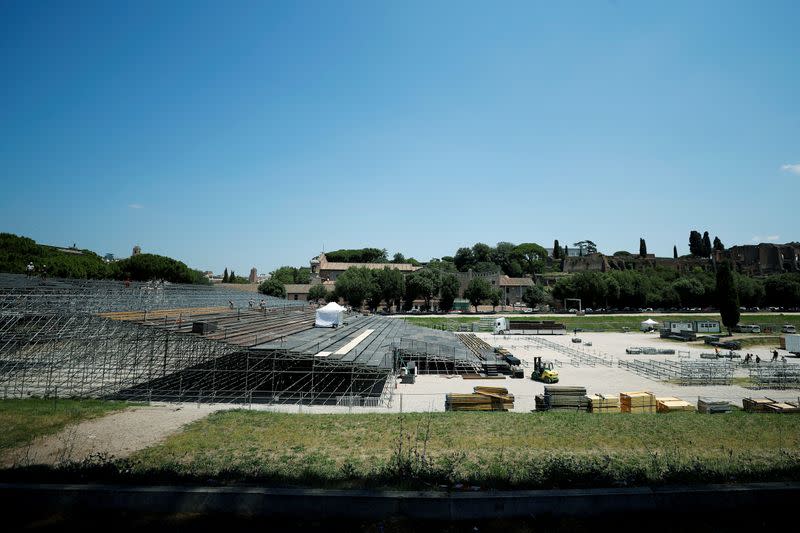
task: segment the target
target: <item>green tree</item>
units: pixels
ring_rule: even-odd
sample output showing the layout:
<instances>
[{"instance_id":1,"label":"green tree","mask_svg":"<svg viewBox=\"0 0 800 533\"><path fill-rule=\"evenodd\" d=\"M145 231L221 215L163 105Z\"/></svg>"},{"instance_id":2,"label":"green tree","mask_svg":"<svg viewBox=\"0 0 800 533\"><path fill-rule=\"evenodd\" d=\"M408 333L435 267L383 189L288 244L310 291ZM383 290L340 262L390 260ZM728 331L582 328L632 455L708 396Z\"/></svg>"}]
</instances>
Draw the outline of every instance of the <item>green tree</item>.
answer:
<instances>
[{"instance_id":1,"label":"green tree","mask_svg":"<svg viewBox=\"0 0 800 533\"><path fill-rule=\"evenodd\" d=\"M725 248L718 236L715 236L713 243L713 250L716 251L723 251L726 249Z\"/></svg>"},{"instance_id":2,"label":"green tree","mask_svg":"<svg viewBox=\"0 0 800 533\"><path fill-rule=\"evenodd\" d=\"M310 287L309 291L308 296L309 301L313 301L318 302L327 298L328 290L321 284L315 284Z\"/></svg>"},{"instance_id":3,"label":"green tree","mask_svg":"<svg viewBox=\"0 0 800 533\"><path fill-rule=\"evenodd\" d=\"M457 251L454 257L453 261L458 271L465 272L469 270L476 262L476 261L471 248L465 247L460 247Z\"/></svg>"},{"instance_id":4,"label":"green tree","mask_svg":"<svg viewBox=\"0 0 800 533\"><path fill-rule=\"evenodd\" d=\"M403 254L399 252L398 252L394 254L392 261L394 263L405 263L405 258Z\"/></svg>"},{"instance_id":5,"label":"green tree","mask_svg":"<svg viewBox=\"0 0 800 533\"><path fill-rule=\"evenodd\" d=\"M386 249L367 248L361 249L345 249L332 251L325 254L328 261L333 262L366 263L384 263L388 262Z\"/></svg>"},{"instance_id":6,"label":"green tree","mask_svg":"<svg viewBox=\"0 0 800 533\"><path fill-rule=\"evenodd\" d=\"M547 299L547 295L543 288L537 285L532 285L527 287L523 295L522 300L527 307L533 308L546 301Z\"/></svg>"},{"instance_id":7,"label":"green tree","mask_svg":"<svg viewBox=\"0 0 800 533\"><path fill-rule=\"evenodd\" d=\"M281 298L286 298L286 290L284 284L279 280L270 278L262 282L258 287L258 291L263 294L270 296Z\"/></svg>"},{"instance_id":8,"label":"green tree","mask_svg":"<svg viewBox=\"0 0 800 533\"><path fill-rule=\"evenodd\" d=\"M682 277L672 283L672 288L677 293L681 305L688 306L695 306L702 305L704 300L705 292L704 286L698 279L691 277Z\"/></svg>"},{"instance_id":9,"label":"green tree","mask_svg":"<svg viewBox=\"0 0 800 533\"><path fill-rule=\"evenodd\" d=\"M231 272L228 278L228 283L235 283L236 276L234 271L232 269Z\"/></svg>"},{"instance_id":10,"label":"green tree","mask_svg":"<svg viewBox=\"0 0 800 533\"><path fill-rule=\"evenodd\" d=\"M464 292L464 297L475 307L475 311L478 312L478 307L482 302L490 297L492 289L488 281L479 277L471 280Z\"/></svg>"},{"instance_id":11,"label":"green tree","mask_svg":"<svg viewBox=\"0 0 800 533\"><path fill-rule=\"evenodd\" d=\"M476 263L485 262L491 262L493 249L488 245L480 242L473 245L472 250L473 255Z\"/></svg>"},{"instance_id":12,"label":"green tree","mask_svg":"<svg viewBox=\"0 0 800 533\"><path fill-rule=\"evenodd\" d=\"M559 243L558 239L554 239L553 250L553 259L560 259L562 256L562 250Z\"/></svg>"},{"instance_id":13,"label":"green tree","mask_svg":"<svg viewBox=\"0 0 800 533\"><path fill-rule=\"evenodd\" d=\"M732 328L738 324L740 317L739 300L734 280L732 266L729 261L724 261L718 266L716 277L716 299L717 303L723 323L730 333Z\"/></svg>"},{"instance_id":14,"label":"green tree","mask_svg":"<svg viewBox=\"0 0 800 533\"><path fill-rule=\"evenodd\" d=\"M325 297L325 301L329 303L332 302L338 302L339 298L339 297L335 290L331 290L333 291L328 291Z\"/></svg>"},{"instance_id":15,"label":"green tree","mask_svg":"<svg viewBox=\"0 0 800 533\"><path fill-rule=\"evenodd\" d=\"M372 273L367 267L356 267L354 266L349 268L338 277L336 281L336 293L355 309L360 309L366 299L373 295L376 289Z\"/></svg>"},{"instance_id":16,"label":"green tree","mask_svg":"<svg viewBox=\"0 0 800 533\"><path fill-rule=\"evenodd\" d=\"M435 269L424 268L409 275L406 279L406 284L412 294L423 299L424 303L426 309L431 309L431 299L439 294L441 286L441 272Z\"/></svg>"},{"instance_id":17,"label":"green tree","mask_svg":"<svg viewBox=\"0 0 800 533\"><path fill-rule=\"evenodd\" d=\"M229 281L229 276L227 268L227 266L224 270L224 274L222 279L222 283L228 283Z\"/></svg>"},{"instance_id":18,"label":"green tree","mask_svg":"<svg viewBox=\"0 0 800 533\"><path fill-rule=\"evenodd\" d=\"M712 246L708 232L706 231L703 236L702 243L703 241L703 247L702 249L703 257L710 257L712 250Z\"/></svg>"},{"instance_id":19,"label":"green tree","mask_svg":"<svg viewBox=\"0 0 800 533\"><path fill-rule=\"evenodd\" d=\"M695 230L691 230L689 238L689 248L691 256L699 257L703 257L703 240L701 234Z\"/></svg>"},{"instance_id":20,"label":"green tree","mask_svg":"<svg viewBox=\"0 0 800 533\"><path fill-rule=\"evenodd\" d=\"M492 306L492 312L495 312L496 307L501 304L503 295L500 289L495 289L490 291L489 301Z\"/></svg>"},{"instance_id":21,"label":"green tree","mask_svg":"<svg viewBox=\"0 0 800 533\"><path fill-rule=\"evenodd\" d=\"M375 283L377 287L379 296L387 305L390 309L393 305L398 305L405 293L405 277L399 270L385 267L381 270L374 270L373 273Z\"/></svg>"},{"instance_id":22,"label":"green tree","mask_svg":"<svg viewBox=\"0 0 800 533\"><path fill-rule=\"evenodd\" d=\"M534 243L523 243L515 247L514 252L515 257L517 257L521 263L524 273L531 275L542 272L548 256L547 251L539 245Z\"/></svg>"},{"instance_id":23,"label":"green tree","mask_svg":"<svg viewBox=\"0 0 800 533\"><path fill-rule=\"evenodd\" d=\"M581 256L592 254L597 252L597 248L595 243L590 240L584 240L574 243L573 245L579 248Z\"/></svg>"},{"instance_id":24,"label":"green tree","mask_svg":"<svg viewBox=\"0 0 800 533\"><path fill-rule=\"evenodd\" d=\"M646 243L644 238L640 238L639 255L639 256L643 258L647 256L647 248Z\"/></svg>"},{"instance_id":25,"label":"green tree","mask_svg":"<svg viewBox=\"0 0 800 533\"><path fill-rule=\"evenodd\" d=\"M674 245L673 250L673 257L674 259L678 259L678 254L676 245Z\"/></svg>"},{"instance_id":26,"label":"green tree","mask_svg":"<svg viewBox=\"0 0 800 533\"><path fill-rule=\"evenodd\" d=\"M458 297L460 285L458 277L454 274L450 273L444 273L441 277L440 300L439 306L440 310L447 312L453 309L454 304L454 300Z\"/></svg>"}]
</instances>

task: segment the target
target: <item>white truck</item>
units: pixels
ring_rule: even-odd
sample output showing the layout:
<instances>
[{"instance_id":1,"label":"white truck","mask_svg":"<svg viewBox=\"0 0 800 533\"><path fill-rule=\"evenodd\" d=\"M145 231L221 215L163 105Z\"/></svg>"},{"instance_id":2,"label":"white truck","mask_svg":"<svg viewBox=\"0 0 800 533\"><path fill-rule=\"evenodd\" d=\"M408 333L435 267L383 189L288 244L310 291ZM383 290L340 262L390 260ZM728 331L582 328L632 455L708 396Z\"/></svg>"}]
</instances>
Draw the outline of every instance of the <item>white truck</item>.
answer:
<instances>
[{"instance_id":1,"label":"white truck","mask_svg":"<svg viewBox=\"0 0 800 533\"><path fill-rule=\"evenodd\" d=\"M781 337L781 349L785 350L793 354L793 355L800 356L800 335L796 334L784 335L786 336Z\"/></svg>"}]
</instances>

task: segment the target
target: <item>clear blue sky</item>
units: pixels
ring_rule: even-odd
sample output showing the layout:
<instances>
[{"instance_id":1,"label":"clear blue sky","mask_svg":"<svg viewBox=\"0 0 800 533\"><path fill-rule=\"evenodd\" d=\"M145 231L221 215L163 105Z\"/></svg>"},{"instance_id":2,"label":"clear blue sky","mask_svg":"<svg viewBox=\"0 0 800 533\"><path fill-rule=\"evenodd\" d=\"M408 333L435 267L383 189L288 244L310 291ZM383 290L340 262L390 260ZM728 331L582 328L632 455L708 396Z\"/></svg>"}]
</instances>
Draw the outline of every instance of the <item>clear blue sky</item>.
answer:
<instances>
[{"instance_id":1,"label":"clear blue sky","mask_svg":"<svg viewBox=\"0 0 800 533\"><path fill-rule=\"evenodd\" d=\"M638 250L638 239L645 236L650 252L671 256L673 243L686 254L690 229L707 230L729 244L799 240L800 150L800 2L645 2L621 0L565 2L176 2L1 2L0 10L0 229L52 243L128 255L133 245L181 259L193 267L219 272L226 266L244 275L252 265L264 272L282 264L303 265L322 249L376 246L425 260L477 242L537 242L545 246L592 238L602 251Z\"/></svg>"}]
</instances>

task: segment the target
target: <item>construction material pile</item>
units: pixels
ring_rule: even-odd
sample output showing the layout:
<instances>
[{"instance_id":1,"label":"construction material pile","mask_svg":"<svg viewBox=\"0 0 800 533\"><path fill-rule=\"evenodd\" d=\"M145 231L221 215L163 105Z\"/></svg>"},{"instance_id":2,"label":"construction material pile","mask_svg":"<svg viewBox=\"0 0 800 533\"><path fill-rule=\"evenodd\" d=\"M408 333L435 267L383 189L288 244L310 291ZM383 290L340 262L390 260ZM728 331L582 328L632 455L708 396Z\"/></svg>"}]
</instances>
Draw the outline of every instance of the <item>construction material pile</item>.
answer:
<instances>
[{"instance_id":1,"label":"construction material pile","mask_svg":"<svg viewBox=\"0 0 800 533\"><path fill-rule=\"evenodd\" d=\"M675 397L661 397L656 399L656 407L658 413L665 413L679 411L694 411L694 406L690 403Z\"/></svg>"},{"instance_id":2,"label":"construction material pile","mask_svg":"<svg viewBox=\"0 0 800 533\"><path fill-rule=\"evenodd\" d=\"M728 401L711 399L706 397L698 397L697 409L699 413L709 414L727 413L731 411L731 406Z\"/></svg>"},{"instance_id":3,"label":"construction material pile","mask_svg":"<svg viewBox=\"0 0 800 533\"><path fill-rule=\"evenodd\" d=\"M620 400L619 395L596 394L594 395L588 396L589 406L589 411L593 413L616 413L620 412Z\"/></svg>"},{"instance_id":4,"label":"construction material pile","mask_svg":"<svg viewBox=\"0 0 800 533\"><path fill-rule=\"evenodd\" d=\"M767 412L788 414L789 413L800 413L800 406L793 403L783 402L776 402L766 406Z\"/></svg>"},{"instance_id":5,"label":"construction material pile","mask_svg":"<svg viewBox=\"0 0 800 533\"><path fill-rule=\"evenodd\" d=\"M775 401L769 398L743 398L743 409L747 412L770 412L767 408L768 406L776 403Z\"/></svg>"},{"instance_id":6,"label":"construction material pile","mask_svg":"<svg viewBox=\"0 0 800 533\"><path fill-rule=\"evenodd\" d=\"M620 403L621 411L625 413L656 413L656 400L654 395L651 392L637 391L635 392L620 393Z\"/></svg>"},{"instance_id":7,"label":"construction material pile","mask_svg":"<svg viewBox=\"0 0 800 533\"><path fill-rule=\"evenodd\" d=\"M587 411L589 399L586 394L586 388L579 386L562 386L546 385L544 388L544 394L541 401L537 401L537 409L540 409L540 402L544 410Z\"/></svg>"},{"instance_id":8,"label":"construction material pile","mask_svg":"<svg viewBox=\"0 0 800 533\"><path fill-rule=\"evenodd\" d=\"M445 411L507 411L514 408L514 395L509 393L507 389L499 387L493 387L477 386L473 388L474 394L465 394L451 393L446 395Z\"/></svg>"}]
</instances>

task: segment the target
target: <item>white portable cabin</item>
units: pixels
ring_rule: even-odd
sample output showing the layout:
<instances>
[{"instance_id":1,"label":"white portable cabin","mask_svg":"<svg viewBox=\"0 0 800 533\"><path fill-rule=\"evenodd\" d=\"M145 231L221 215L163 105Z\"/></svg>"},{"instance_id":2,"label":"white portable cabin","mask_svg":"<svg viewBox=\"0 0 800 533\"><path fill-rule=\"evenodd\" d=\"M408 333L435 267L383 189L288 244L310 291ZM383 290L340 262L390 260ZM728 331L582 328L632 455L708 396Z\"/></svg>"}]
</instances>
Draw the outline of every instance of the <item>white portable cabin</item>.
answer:
<instances>
[{"instance_id":1,"label":"white portable cabin","mask_svg":"<svg viewBox=\"0 0 800 533\"><path fill-rule=\"evenodd\" d=\"M337 327L343 323L344 313L346 309L335 302L331 302L316 310L315 327Z\"/></svg>"}]
</instances>

